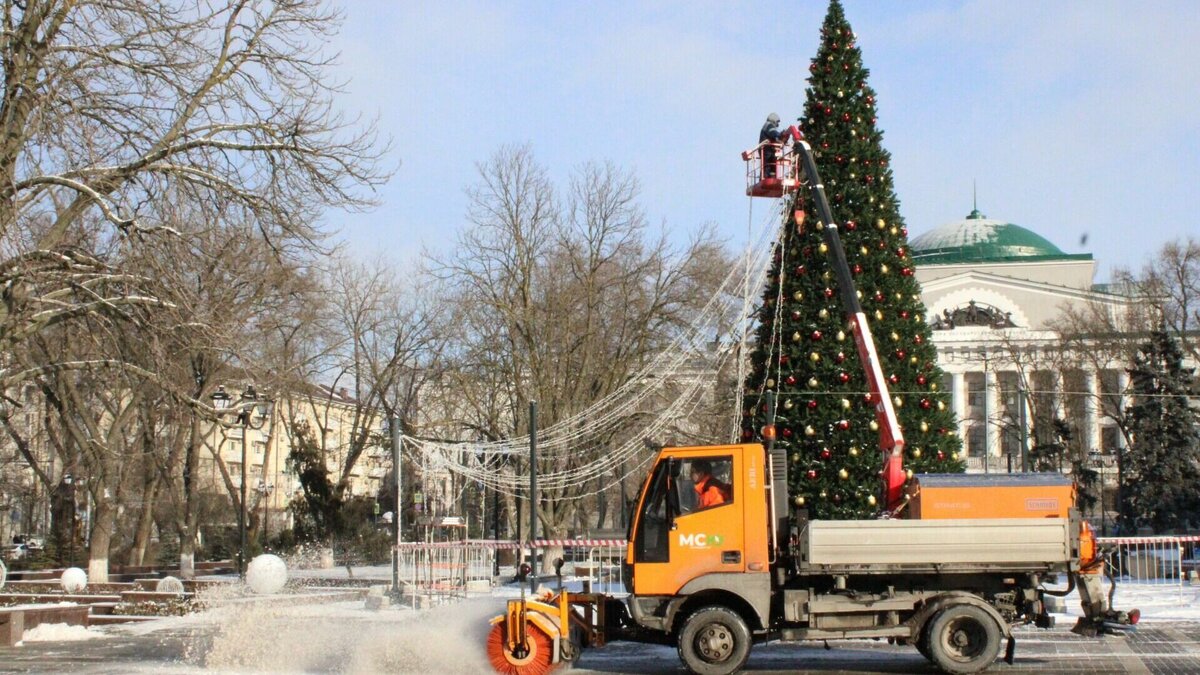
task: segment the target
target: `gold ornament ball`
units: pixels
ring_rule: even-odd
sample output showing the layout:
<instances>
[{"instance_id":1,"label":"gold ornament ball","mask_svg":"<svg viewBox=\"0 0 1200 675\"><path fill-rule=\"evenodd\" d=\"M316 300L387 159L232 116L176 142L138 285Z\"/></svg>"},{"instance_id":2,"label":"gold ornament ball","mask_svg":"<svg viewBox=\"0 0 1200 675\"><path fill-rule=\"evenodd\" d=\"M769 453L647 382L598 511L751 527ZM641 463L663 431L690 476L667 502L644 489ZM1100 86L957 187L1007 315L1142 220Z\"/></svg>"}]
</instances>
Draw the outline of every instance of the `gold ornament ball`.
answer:
<instances>
[{"instance_id":1,"label":"gold ornament ball","mask_svg":"<svg viewBox=\"0 0 1200 675\"><path fill-rule=\"evenodd\" d=\"M845 340L845 332L839 330L835 337L836 337L836 340L840 342Z\"/></svg>"},{"instance_id":2,"label":"gold ornament ball","mask_svg":"<svg viewBox=\"0 0 1200 675\"><path fill-rule=\"evenodd\" d=\"M914 447L911 451L912 456L915 458L920 458L922 453L921 447Z\"/></svg>"},{"instance_id":3,"label":"gold ornament ball","mask_svg":"<svg viewBox=\"0 0 1200 675\"><path fill-rule=\"evenodd\" d=\"M879 425L877 421L873 420L871 420L869 424L869 427L871 431L878 431L879 429Z\"/></svg>"},{"instance_id":4,"label":"gold ornament ball","mask_svg":"<svg viewBox=\"0 0 1200 675\"><path fill-rule=\"evenodd\" d=\"M880 272L883 274L888 274L889 272L889 268L887 264L881 264L880 267Z\"/></svg>"},{"instance_id":5,"label":"gold ornament ball","mask_svg":"<svg viewBox=\"0 0 1200 675\"><path fill-rule=\"evenodd\" d=\"M872 495L869 495L867 499L868 504L872 506L876 505L877 501L876 497Z\"/></svg>"},{"instance_id":6,"label":"gold ornament ball","mask_svg":"<svg viewBox=\"0 0 1200 675\"><path fill-rule=\"evenodd\" d=\"M911 480L914 474L912 470L913 469L907 469L906 472L906 476L908 480Z\"/></svg>"},{"instance_id":7,"label":"gold ornament ball","mask_svg":"<svg viewBox=\"0 0 1200 675\"><path fill-rule=\"evenodd\" d=\"M832 274L831 271L826 270L822 275L822 279L826 281L830 280L832 278Z\"/></svg>"},{"instance_id":8,"label":"gold ornament ball","mask_svg":"<svg viewBox=\"0 0 1200 675\"><path fill-rule=\"evenodd\" d=\"M773 388L775 385L775 380L770 378L766 380L766 384L767 388Z\"/></svg>"},{"instance_id":9,"label":"gold ornament ball","mask_svg":"<svg viewBox=\"0 0 1200 675\"><path fill-rule=\"evenodd\" d=\"M896 226L892 226L889 231L892 235L896 235L900 232Z\"/></svg>"},{"instance_id":10,"label":"gold ornament ball","mask_svg":"<svg viewBox=\"0 0 1200 675\"><path fill-rule=\"evenodd\" d=\"M889 334L890 339L894 342L899 341L900 337L898 333L894 331Z\"/></svg>"},{"instance_id":11,"label":"gold ornament ball","mask_svg":"<svg viewBox=\"0 0 1200 675\"><path fill-rule=\"evenodd\" d=\"M849 409L851 406L851 402L845 398L840 399L840 404L843 409Z\"/></svg>"},{"instance_id":12,"label":"gold ornament ball","mask_svg":"<svg viewBox=\"0 0 1200 675\"><path fill-rule=\"evenodd\" d=\"M788 399L784 401L783 405L785 409L789 410L793 408L794 406L794 402L790 399Z\"/></svg>"},{"instance_id":13,"label":"gold ornament ball","mask_svg":"<svg viewBox=\"0 0 1200 675\"><path fill-rule=\"evenodd\" d=\"M829 313L827 309L823 308L819 310L818 315L821 319L825 319L828 317Z\"/></svg>"},{"instance_id":14,"label":"gold ornament ball","mask_svg":"<svg viewBox=\"0 0 1200 675\"><path fill-rule=\"evenodd\" d=\"M938 383L934 382L931 382L929 386L931 391L935 391L934 392L938 391L939 387Z\"/></svg>"},{"instance_id":15,"label":"gold ornament ball","mask_svg":"<svg viewBox=\"0 0 1200 675\"><path fill-rule=\"evenodd\" d=\"M899 396L895 396L893 400L894 405L898 408L903 407L903 398Z\"/></svg>"},{"instance_id":16,"label":"gold ornament ball","mask_svg":"<svg viewBox=\"0 0 1200 675\"><path fill-rule=\"evenodd\" d=\"M860 300L862 299L863 295L861 290L856 289L855 294L856 292L856 297Z\"/></svg>"},{"instance_id":17,"label":"gold ornament ball","mask_svg":"<svg viewBox=\"0 0 1200 675\"><path fill-rule=\"evenodd\" d=\"M810 378L807 383L809 388L816 389L819 385L819 381L815 378Z\"/></svg>"},{"instance_id":18,"label":"gold ornament ball","mask_svg":"<svg viewBox=\"0 0 1200 675\"><path fill-rule=\"evenodd\" d=\"M869 251L866 246L860 246L860 250L859 251L861 255L866 255L870 252Z\"/></svg>"},{"instance_id":19,"label":"gold ornament ball","mask_svg":"<svg viewBox=\"0 0 1200 675\"><path fill-rule=\"evenodd\" d=\"M819 493L819 497L822 498L826 498L827 496L827 492L824 490L823 490Z\"/></svg>"},{"instance_id":20,"label":"gold ornament ball","mask_svg":"<svg viewBox=\"0 0 1200 675\"><path fill-rule=\"evenodd\" d=\"M804 293L800 291L796 291L793 295L793 299L798 302L803 301L804 297Z\"/></svg>"},{"instance_id":21,"label":"gold ornament ball","mask_svg":"<svg viewBox=\"0 0 1200 675\"><path fill-rule=\"evenodd\" d=\"M915 364L919 363L917 355L913 355L911 356L910 357L910 363L915 365Z\"/></svg>"},{"instance_id":22,"label":"gold ornament ball","mask_svg":"<svg viewBox=\"0 0 1200 675\"><path fill-rule=\"evenodd\" d=\"M857 446L851 446L848 451L851 457L852 456L857 456L859 452L859 450Z\"/></svg>"},{"instance_id":23,"label":"gold ornament ball","mask_svg":"<svg viewBox=\"0 0 1200 675\"><path fill-rule=\"evenodd\" d=\"M793 333L792 337L792 341L795 342L799 342L802 338L801 334L797 331Z\"/></svg>"},{"instance_id":24,"label":"gold ornament ball","mask_svg":"<svg viewBox=\"0 0 1200 675\"><path fill-rule=\"evenodd\" d=\"M945 404L942 400L937 402L937 407L939 411L944 411L945 409Z\"/></svg>"},{"instance_id":25,"label":"gold ornament ball","mask_svg":"<svg viewBox=\"0 0 1200 675\"><path fill-rule=\"evenodd\" d=\"M806 436L811 436L815 435L815 429L811 426L810 425L805 427L804 432Z\"/></svg>"},{"instance_id":26,"label":"gold ornament ball","mask_svg":"<svg viewBox=\"0 0 1200 675\"><path fill-rule=\"evenodd\" d=\"M882 321L883 319L883 312L880 310L876 310L874 314L876 320L878 321Z\"/></svg>"},{"instance_id":27,"label":"gold ornament ball","mask_svg":"<svg viewBox=\"0 0 1200 675\"><path fill-rule=\"evenodd\" d=\"M811 352L809 357L811 361L815 363L820 361L821 357L819 353L815 352Z\"/></svg>"},{"instance_id":28,"label":"gold ornament ball","mask_svg":"<svg viewBox=\"0 0 1200 675\"><path fill-rule=\"evenodd\" d=\"M958 460L959 458L959 453L956 451L951 454L952 459L954 460Z\"/></svg>"},{"instance_id":29,"label":"gold ornament ball","mask_svg":"<svg viewBox=\"0 0 1200 675\"><path fill-rule=\"evenodd\" d=\"M827 253L828 252L828 248L827 244L823 243L821 243L818 248L819 252L823 254Z\"/></svg>"},{"instance_id":30,"label":"gold ornament ball","mask_svg":"<svg viewBox=\"0 0 1200 675\"><path fill-rule=\"evenodd\" d=\"M901 301L903 298L902 294L898 292L897 291L894 295L894 296L897 301Z\"/></svg>"},{"instance_id":31,"label":"gold ornament ball","mask_svg":"<svg viewBox=\"0 0 1200 675\"><path fill-rule=\"evenodd\" d=\"M841 480L846 480L849 478L849 474L847 470L843 468L839 470L838 475Z\"/></svg>"},{"instance_id":32,"label":"gold ornament ball","mask_svg":"<svg viewBox=\"0 0 1200 675\"><path fill-rule=\"evenodd\" d=\"M928 422L924 421L923 420L920 424L920 430L923 432L928 432L929 428Z\"/></svg>"},{"instance_id":33,"label":"gold ornament ball","mask_svg":"<svg viewBox=\"0 0 1200 675\"><path fill-rule=\"evenodd\" d=\"M885 221L882 219L877 219L876 223L876 227L881 230L885 229L886 225Z\"/></svg>"},{"instance_id":34,"label":"gold ornament ball","mask_svg":"<svg viewBox=\"0 0 1200 675\"><path fill-rule=\"evenodd\" d=\"M805 504L805 498L802 496L798 496L793 499L795 505L802 508Z\"/></svg>"}]
</instances>

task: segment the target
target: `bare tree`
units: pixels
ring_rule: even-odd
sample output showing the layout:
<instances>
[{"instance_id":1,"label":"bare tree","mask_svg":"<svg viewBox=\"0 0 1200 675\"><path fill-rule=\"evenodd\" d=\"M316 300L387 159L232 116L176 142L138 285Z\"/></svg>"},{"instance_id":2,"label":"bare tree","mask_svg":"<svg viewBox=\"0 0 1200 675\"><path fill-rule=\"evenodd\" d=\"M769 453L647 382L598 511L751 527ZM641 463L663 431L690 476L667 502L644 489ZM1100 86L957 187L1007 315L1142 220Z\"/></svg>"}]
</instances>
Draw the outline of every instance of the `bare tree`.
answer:
<instances>
[{"instance_id":1,"label":"bare tree","mask_svg":"<svg viewBox=\"0 0 1200 675\"><path fill-rule=\"evenodd\" d=\"M478 166L479 182L469 189L468 227L460 234L452 253L438 258L435 271L458 290L455 300L461 312L462 364L456 383L464 389L477 389L472 380L501 386L495 391L463 395L478 416L465 422L466 428L505 438L528 430L526 409L530 401L537 401L544 426L573 417L629 380L652 356L658 354L706 300L729 268L723 252L707 228L681 246L673 246L666 232L653 234L638 203L640 188L634 175L610 164L586 163L575 170L563 200L528 146L506 147ZM537 507L540 522L550 536L563 535L576 521L580 495L595 487L590 484L544 490ZM540 472L565 471L583 465L610 449L611 438L595 438L590 451L550 457L538 462Z\"/></svg>"}]
</instances>

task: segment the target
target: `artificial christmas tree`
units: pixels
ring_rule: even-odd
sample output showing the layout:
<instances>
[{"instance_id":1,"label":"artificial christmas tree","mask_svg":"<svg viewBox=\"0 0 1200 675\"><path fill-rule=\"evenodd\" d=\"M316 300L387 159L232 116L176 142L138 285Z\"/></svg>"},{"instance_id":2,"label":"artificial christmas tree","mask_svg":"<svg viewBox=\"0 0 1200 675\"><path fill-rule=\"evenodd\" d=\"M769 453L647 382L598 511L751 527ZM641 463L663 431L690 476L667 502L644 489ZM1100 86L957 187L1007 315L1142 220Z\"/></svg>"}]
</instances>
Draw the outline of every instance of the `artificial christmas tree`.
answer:
<instances>
[{"instance_id":1,"label":"artificial christmas tree","mask_svg":"<svg viewBox=\"0 0 1200 675\"><path fill-rule=\"evenodd\" d=\"M744 391L743 440L757 440L767 419L766 392L776 391L776 447L785 449L789 460L789 490L795 507L808 509L812 518L853 519L875 516L880 506L880 472L884 460L878 449L878 427L863 371L841 303L821 226L815 217L809 193L803 187L795 195L779 237L758 317L756 342ZM848 263L871 329L906 441L905 464L914 472L962 472L961 447L948 395L940 389L942 380L907 246L907 231L899 214L889 162L876 126L874 91L865 83L868 74L839 1L832 0L822 30L822 43L810 68L810 84L800 128L811 145L845 246Z\"/></svg>"}]
</instances>

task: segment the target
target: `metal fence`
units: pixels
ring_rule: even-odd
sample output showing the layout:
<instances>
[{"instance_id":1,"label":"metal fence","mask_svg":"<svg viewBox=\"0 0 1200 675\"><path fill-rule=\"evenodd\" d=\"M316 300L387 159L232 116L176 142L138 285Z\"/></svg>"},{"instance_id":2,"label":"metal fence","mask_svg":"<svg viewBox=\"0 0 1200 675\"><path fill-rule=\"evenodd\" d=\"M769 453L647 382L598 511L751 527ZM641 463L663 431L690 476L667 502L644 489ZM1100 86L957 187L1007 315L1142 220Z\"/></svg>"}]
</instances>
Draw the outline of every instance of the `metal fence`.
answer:
<instances>
[{"instance_id":1,"label":"metal fence","mask_svg":"<svg viewBox=\"0 0 1200 675\"><path fill-rule=\"evenodd\" d=\"M1197 555L1200 544L1200 536L1155 536L1151 537L1103 537L1097 539L1101 545L1111 548L1113 552L1109 559L1112 573L1118 580L1129 583L1169 585L1173 584L1181 586L1188 583L1193 572L1200 572L1200 560Z\"/></svg>"},{"instance_id":2,"label":"metal fence","mask_svg":"<svg viewBox=\"0 0 1200 675\"><path fill-rule=\"evenodd\" d=\"M600 593L621 594L625 592L622 562L625 556L626 541L613 539L562 539L520 543L511 541L482 540L436 543L401 543L394 548L401 594L406 604L415 606L440 603L489 593L496 584L515 577L518 563L529 560L531 552L536 552L540 570L546 559L562 558L564 583L575 592L587 588ZM553 586L554 579L539 575L541 583Z\"/></svg>"},{"instance_id":3,"label":"metal fence","mask_svg":"<svg viewBox=\"0 0 1200 675\"><path fill-rule=\"evenodd\" d=\"M414 606L433 604L464 598L471 594L488 594L492 588L495 549L470 542L451 542L447 543L403 543L396 546L395 551L401 595Z\"/></svg>"}]
</instances>

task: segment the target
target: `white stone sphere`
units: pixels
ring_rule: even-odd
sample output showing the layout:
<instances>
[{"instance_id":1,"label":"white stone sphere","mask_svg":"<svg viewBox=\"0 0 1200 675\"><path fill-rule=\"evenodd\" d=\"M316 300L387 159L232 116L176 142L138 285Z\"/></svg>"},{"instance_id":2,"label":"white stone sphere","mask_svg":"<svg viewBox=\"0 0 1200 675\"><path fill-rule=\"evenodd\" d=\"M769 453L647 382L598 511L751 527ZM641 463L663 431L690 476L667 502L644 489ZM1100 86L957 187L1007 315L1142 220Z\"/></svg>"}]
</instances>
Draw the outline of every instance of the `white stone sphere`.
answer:
<instances>
[{"instance_id":1,"label":"white stone sphere","mask_svg":"<svg viewBox=\"0 0 1200 675\"><path fill-rule=\"evenodd\" d=\"M60 581L61 586L67 593L77 593L86 589L88 582L87 575L85 571L77 567L72 567L67 569L62 573Z\"/></svg>"},{"instance_id":2,"label":"white stone sphere","mask_svg":"<svg viewBox=\"0 0 1200 675\"><path fill-rule=\"evenodd\" d=\"M247 567L246 576L246 583L255 594L275 594L283 588L287 580L287 568L285 562L277 556L272 554L263 554L254 558Z\"/></svg>"},{"instance_id":3,"label":"white stone sphere","mask_svg":"<svg viewBox=\"0 0 1200 675\"><path fill-rule=\"evenodd\" d=\"M156 582L156 591L160 593L167 593L182 594L185 592L185 588L181 580L173 576L166 576Z\"/></svg>"}]
</instances>

